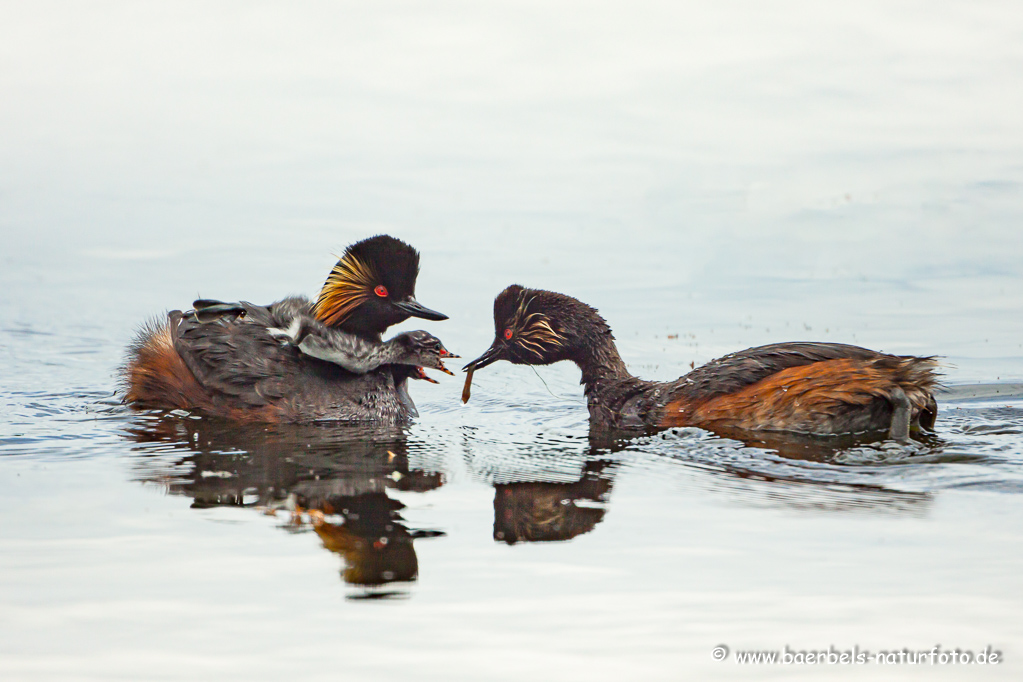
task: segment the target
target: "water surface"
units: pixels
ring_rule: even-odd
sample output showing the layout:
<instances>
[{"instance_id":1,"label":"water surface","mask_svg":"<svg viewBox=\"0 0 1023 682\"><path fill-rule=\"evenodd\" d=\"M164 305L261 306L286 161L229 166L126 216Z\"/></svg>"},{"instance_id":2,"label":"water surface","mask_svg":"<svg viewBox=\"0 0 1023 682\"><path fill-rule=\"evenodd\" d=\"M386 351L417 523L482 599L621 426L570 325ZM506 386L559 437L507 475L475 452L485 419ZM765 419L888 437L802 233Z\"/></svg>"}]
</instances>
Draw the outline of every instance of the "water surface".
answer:
<instances>
[{"instance_id":1,"label":"water surface","mask_svg":"<svg viewBox=\"0 0 1023 682\"><path fill-rule=\"evenodd\" d=\"M549 5L512 2L486 5L377 3L97 6L36 4L0 9L0 232L0 491L0 673L6 679L403 679L676 679L722 677L1016 678L1020 675L1023 548L1023 194L1023 22L1012 6L973 3L723 4L712 9L668 3ZM452 317L444 323L408 322L400 329L427 328L463 357L476 357L492 340L491 300L510 282L568 292L599 308L614 328L624 359L639 376L668 380L729 351L784 340L837 341L942 358L945 381L936 436L919 446L759 447L688 428L611 441L590 431L576 367L491 367L476 375L472 401L460 405L458 379L411 387L421 416L406 428L240 426L187 414L138 413L118 404L115 371L138 323L201 296L269 302L289 293L314 294L344 245L382 231L408 240L423 252L418 299ZM1002 650L1005 664L970 669L959 666L738 666L734 652L757 649L932 649ZM719 663L710 654L721 643L734 655Z\"/></svg>"}]
</instances>

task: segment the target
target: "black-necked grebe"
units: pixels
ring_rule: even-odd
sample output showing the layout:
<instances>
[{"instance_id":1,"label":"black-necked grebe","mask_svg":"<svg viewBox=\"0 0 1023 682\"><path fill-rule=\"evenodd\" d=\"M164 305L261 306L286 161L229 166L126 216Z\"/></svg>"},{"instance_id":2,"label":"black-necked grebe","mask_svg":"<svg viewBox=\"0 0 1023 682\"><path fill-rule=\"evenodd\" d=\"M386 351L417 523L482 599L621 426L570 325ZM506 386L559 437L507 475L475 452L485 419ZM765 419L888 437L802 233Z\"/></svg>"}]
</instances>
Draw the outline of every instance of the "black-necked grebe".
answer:
<instances>
[{"instance_id":1,"label":"black-necked grebe","mask_svg":"<svg viewBox=\"0 0 1023 682\"><path fill-rule=\"evenodd\" d=\"M895 356L845 344L800 342L775 344L739 351L708 363L673 382L649 382L631 375L618 353L610 327L594 308L564 294L512 285L497 296L494 306L496 337L488 351L464 367L469 373L462 399L467 399L471 372L503 359L515 364L542 365L569 359L580 367L592 424L621 428L694 426L722 433L772 431L821 435L886 432L890 438L906 441L912 432L932 429L938 409L931 390L937 385L936 362L932 357Z\"/></svg>"},{"instance_id":2,"label":"black-necked grebe","mask_svg":"<svg viewBox=\"0 0 1023 682\"><path fill-rule=\"evenodd\" d=\"M421 306L414 297L420 255L409 245L383 234L349 246L329 275L315 303L304 297L290 297L266 306L199 299L189 312L172 311L165 320L148 324L130 347L122 376L125 402L144 408L198 410L205 413L245 421L303 421L340 420L401 421L417 414L406 387L408 378L426 378L422 366L443 369L442 357L453 357L435 337L424 332L405 333L383 343L380 334L390 326L413 316L431 320L445 320L447 316Z\"/></svg>"}]
</instances>

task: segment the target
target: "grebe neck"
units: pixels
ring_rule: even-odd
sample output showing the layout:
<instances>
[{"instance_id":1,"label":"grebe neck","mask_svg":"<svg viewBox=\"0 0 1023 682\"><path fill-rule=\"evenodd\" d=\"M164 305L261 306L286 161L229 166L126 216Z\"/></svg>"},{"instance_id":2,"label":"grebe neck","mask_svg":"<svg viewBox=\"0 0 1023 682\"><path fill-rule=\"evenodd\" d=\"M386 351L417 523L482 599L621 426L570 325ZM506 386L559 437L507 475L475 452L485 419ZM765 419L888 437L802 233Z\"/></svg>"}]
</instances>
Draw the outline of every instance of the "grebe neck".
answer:
<instances>
[{"instance_id":1,"label":"grebe neck","mask_svg":"<svg viewBox=\"0 0 1023 682\"><path fill-rule=\"evenodd\" d=\"M598 335L582 345L572 358L582 372L581 382L585 387L584 391L589 401L599 400L602 404L607 404L607 398L617 395L628 387L628 392L633 393L638 385L651 384L632 375L627 368L618 351L610 333Z\"/></svg>"}]
</instances>

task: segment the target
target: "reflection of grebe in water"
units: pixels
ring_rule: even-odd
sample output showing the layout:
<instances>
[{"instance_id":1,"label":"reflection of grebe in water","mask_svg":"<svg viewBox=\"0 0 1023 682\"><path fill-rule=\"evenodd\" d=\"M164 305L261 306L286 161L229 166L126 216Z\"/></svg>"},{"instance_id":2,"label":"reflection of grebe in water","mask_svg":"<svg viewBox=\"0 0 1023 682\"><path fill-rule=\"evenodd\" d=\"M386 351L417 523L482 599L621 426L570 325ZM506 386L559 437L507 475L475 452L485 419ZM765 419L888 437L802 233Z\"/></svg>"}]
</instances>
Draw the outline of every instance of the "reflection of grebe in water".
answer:
<instances>
[{"instance_id":1,"label":"reflection of grebe in water","mask_svg":"<svg viewBox=\"0 0 1023 682\"><path fill-rule=\"evenodd\" d=\"M159 483L170 493L191 497L194 507L235 506L276 511L283 530L317 533L320 543L343 558L342 580L361 589L349 598L393 596L402 592L384 586L418 579L416 540L443 534L438 531L412 528L402 517L403 503L392 496L394 490L422 494L445 484L438 467L410 467L408 442L401 428L360 425L252 425L168 416L136 418L129 436L140 444L134 463L140 480ZM664 432L645 442L634 433L591 428L588 447L528 448L512 460L473 449L473 478L493 484L493 540L508 544L568 541L595 530L603 522L617 474L638 457L655 457ZM833 477L807 481L795 467L766 466L764 457L728 460L719 457L729 446L718 444L709 457L700 453L708 438L693 442L687 458L679 458L679 444L669 444L666 459L675 460L682 478L698 477L702 488L713 490L739 503L830 511L875 511L904 514L925 514L931 494L894 491L877 486L847 483ZM566 464L579 466L566 482ZM429 451L417 450L418 457L430 457ZM810 469L820 476L821 466Z\"/></svg>"},{"instance_id":2,"label":"reflection of grebe in water","mask_svg":"<svg viewBox=\"0 0 1023 682\"><path fill-rule=\"evenodd\" d=\"M750 456L731 460L722 456L732 450L725 440L714 437L694 442L690 460L679 459L680 473L691 471L702 479L702 485L743 504L775 506L819 512L863 512L920 516L926 513L932 501L931 493L896 490L873 484L870 475L856 476L856 467L837 468L829 474L816 465L804 470L801 462L837 462L855 452L856 439L824 441L774 433L771 438L749 444L774 450L793 464L769 466L764 457ZM638 451L647 456L661 457L657 452L663 446L672 460L680 456L677 444L659 445L669 433L655 432L640 437L633 431L591 425L588 448L578 481L570 482L545 482L542 470L534 474L537 480L494 483L494 540L511 545L528 542L567 541L594 530L605 518L616 476ZM511 468L521 480L527 468L520 459ZM614 454L626 449L634 451L623 457Z\"/></svg>"},{"instance_id":3,"label":"reflection of grebe in water","mask_svg":"<svg viewBox=\"0 0 1023 682\"><path fill-rule=\"evenodd\" d=\"M422 493L444 485L441 473L409 468L407 443L403 432L395 427L290 425L261 426L168 417L148 423L142 422L131 431L131 437L140 443L157 442L164 453L168 442L183 453L173 469L189 467L187 477L167 477L164 468L153 462L154 472L144 472L142 479L163 481L170 493L191 496L194 507L245 506L286 517L283 528L294 531L314 529L325 548L341 555L344 561L343 580L348 584L369 587L417 579L418 565L413 541L444 534L438 531L409 529L399 513L405 505L389 496L390 489ZM393 592L365 594L364 596L391 596Z\"/></svg>"},{"instance_id":4,"label":"reflection of grebe in water","mask_svg":"<svg viewBox=\"0 0 1023 682\"><path fill-rule=\"evenodd\" d=\"M418 561L413 545L413 539L443 535L440 531L409 531L399 513L405 505L382 492L352 496L334 497L319 504L310 516L313 527L326 549L341 555L346 563L342 575L345 582L353 585L376 586L397 581L415 581L418 576ZM342 518L340 522L327 520L332 515Z\"/></svg>"},{"instance_id":5,"label":"reflection of grebe in water","mask_svg":"<svg viewBox=\"0 0 1023 682\"><path fill-rule=\"evenodd\" d=\"M494 512L494 539L510 544L521 542L560 541L568 540L590 531L603 520L606 510L603 505L609 500L616 466L606 461L592 461L586 463L582 477L574 483L545 482L495 483Z\"/></svg>"}]
</instances>

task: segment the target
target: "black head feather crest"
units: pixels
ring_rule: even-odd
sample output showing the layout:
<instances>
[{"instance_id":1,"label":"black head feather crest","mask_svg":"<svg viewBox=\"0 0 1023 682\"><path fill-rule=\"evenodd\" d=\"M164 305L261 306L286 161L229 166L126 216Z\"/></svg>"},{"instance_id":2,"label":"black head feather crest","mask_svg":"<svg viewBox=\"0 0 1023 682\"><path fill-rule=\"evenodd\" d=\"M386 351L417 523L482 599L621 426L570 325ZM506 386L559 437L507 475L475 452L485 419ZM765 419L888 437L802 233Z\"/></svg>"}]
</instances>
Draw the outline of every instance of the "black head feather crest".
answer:
<instances>
[{"instance_id":1,"label":"black head feather crest","mask_svg":"<svg viewBox=\"0 0 1023 682\"><path fill-rule=\"evenodd\" d=\"M377 287L384 287L389 297L398 300L413 296L419 271L419 253L409 244L388 235L378 235L348 246L329 274L313 307L313 314L324 324L340 326L364 303L372 297Z\"/></svg>"}]
</instances>

